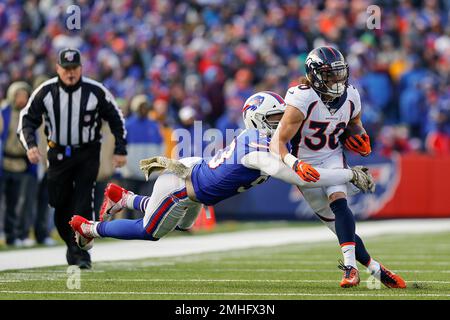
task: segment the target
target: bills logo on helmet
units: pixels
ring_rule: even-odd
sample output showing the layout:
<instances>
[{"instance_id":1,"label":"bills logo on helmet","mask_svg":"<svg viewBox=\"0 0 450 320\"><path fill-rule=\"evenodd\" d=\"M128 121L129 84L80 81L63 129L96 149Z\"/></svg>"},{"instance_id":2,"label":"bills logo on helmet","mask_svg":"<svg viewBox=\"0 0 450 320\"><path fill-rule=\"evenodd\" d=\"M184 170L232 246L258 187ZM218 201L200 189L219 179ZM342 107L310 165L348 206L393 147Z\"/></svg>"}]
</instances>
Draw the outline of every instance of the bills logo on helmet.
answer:
<instances>
[{"instance_id":1,"label":"bills logo on helmet","mask_svg":"<svg viewBox=\"0 0 450 320\"><path fill-rule=\"evenodd\" d=\"M256 96L251 100L244 106L242 111L244 114L245 117L247 110L255 110L262 104L264 100L264 96L263 96L257 95L259 96Z\"/></svg>"}]
</instances>

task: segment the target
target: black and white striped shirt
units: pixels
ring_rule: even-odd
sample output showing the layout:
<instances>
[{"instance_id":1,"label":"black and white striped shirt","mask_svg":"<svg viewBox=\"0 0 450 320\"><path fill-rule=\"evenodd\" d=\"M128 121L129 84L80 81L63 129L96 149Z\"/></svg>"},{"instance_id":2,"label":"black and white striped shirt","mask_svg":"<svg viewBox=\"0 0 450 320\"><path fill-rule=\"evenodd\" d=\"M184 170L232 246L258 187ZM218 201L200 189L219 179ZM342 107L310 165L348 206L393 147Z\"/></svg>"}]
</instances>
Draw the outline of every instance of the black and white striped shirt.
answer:
<instances>
[{"instance_id":1,"label":"black and white striped shirt","mask_svg":"<svg viewBox=\"0 0 450 320\"><path fill-rule=\"evenodd\" d=\"M126 130L123 116L112 95L102 84L86 77L82 77L79 83L70 87L65 86L57 76L41 84L31 95L26 106L21 112L17 133L21 142L27 150L37 145L35 131L41 124L43 115L45 120L45 130L48 140L62 146L78 146L88 143L99 141L101 137L101 129L102 119L107 121L115 138L115 154L126 155Z\"/></svg>"}]
</instances>

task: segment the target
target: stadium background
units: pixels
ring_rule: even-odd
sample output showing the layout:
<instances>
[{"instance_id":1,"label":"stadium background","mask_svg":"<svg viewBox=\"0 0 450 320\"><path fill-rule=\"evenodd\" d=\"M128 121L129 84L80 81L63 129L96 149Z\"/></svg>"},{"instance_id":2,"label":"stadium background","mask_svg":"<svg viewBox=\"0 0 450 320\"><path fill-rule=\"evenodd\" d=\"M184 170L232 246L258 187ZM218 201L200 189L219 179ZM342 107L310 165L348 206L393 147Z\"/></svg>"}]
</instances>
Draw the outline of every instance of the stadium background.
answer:
<instances>
[{"instance_id":1,"label":"stadium background","mask_svg":"<svg viewBox=\"0 0 450 320\"><path fill-rule=\"evenodd\" d=\"M350 81L361 93L363 109L363 122L372 139L374 153L368 160L350 156L350 164L367 163L373 170L379 186L376 195L356 196L352 201L354 212L360 219L406 217L450 217L450 208L446 202L447 181L450 176L450 75L449 1L255 1L226 1L218 0L178 1L69 1L36 0L27 1L6 0L0 2L0 99L2 103L2 186L0 218L0 235L6 219L14 219L20 235L13 244L19 246L30 243L30 231L36 223L46 221L51 230L51 211L47 210L45 190L45 167L27 165L25 169L3 155L7 146L17 151L19 142L15 140L14 119L8 110L14 107L14 82L24 81L33 88L54 73L55 54L60 49L71 45L82 51L84 75L102 81L114 94L127 119L129 138L129 163L138 158L142 145L153 152L164 150L168 155L174 147L169 135L177 128L192 130L194 120L201 120L204 128L235 129L243 126L240 110L246 98L258 90L271 90L283 96L289 86L295 84L304 72L303 62L308 51L317 46L326 44L335 46L345 54L350 67ZM311 219L312 215L296 190L278 181L270 182L215 207L217 219ZM112 151L112 137L106 129L102 153L102 166L97 185L99 202L106 182L115 180L135 190L146 192L151 184L145 185L131 166L122 171L114 171L110 163ZM141 104L146 104L149 123L158 124L160 133L143 142L139 137L139 128L132 126ZM381 6L381 29L367 30L367 7L372 4ZM81 30L67 30L67 9L73 3L81 8ZM6 199L13 199L11 189L18 195L13 211L6 213Z\"/></svg>"}]
</instances>

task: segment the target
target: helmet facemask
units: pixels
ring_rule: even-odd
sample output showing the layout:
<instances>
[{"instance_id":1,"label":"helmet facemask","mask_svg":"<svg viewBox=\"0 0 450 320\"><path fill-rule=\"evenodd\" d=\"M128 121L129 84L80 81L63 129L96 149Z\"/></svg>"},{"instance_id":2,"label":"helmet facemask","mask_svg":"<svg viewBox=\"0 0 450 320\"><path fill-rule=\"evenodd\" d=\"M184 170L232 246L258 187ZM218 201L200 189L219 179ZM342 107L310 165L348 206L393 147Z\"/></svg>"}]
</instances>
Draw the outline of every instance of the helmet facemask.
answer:
<instances>
[{"instance_id":1,"label":"helmet facemask","mask_svg":"<svg viewBox=\"0 0 450 320\"><path fill-rule=\"evenodd\" d=\"M322 71L322 78L328 94L334 97L338 97L343 94L348 83L348 67L346 64L335 67L328 71Z\"/></svg>"},{"instance_id":2,"label":"helmet facemask","mask_svg":"<svg viewBox=\"0 0 450 320\"><path fill-rule=\"evenodd\" d=\"M263 128L260 128L269 136L273 136L277 128L280 121L280 119L274 120L269 120L269 117L273 115L277 115L278 114L283 115L284 112L283 112L279 110L270 110L264 114L260 113L255 114L255 118L262 124Z\"/></svg>"},{"instance_id":3,"label":"helmet facemask","mask_svg":"<svg viewBox=\"0 0 450 320\"><path fill-rule=\"evenodd\" d=\"M340 62L334 62L335 66L331 67L328 64L313 70L313 77L312 82L316 90L323 94L329 95L334 98L340 97L344 93L348 83L348 78L349 74L348 69L348 64Z\"/></svg>"},{"instance_id":4,"label":"helmet facemask","mask_svg":"<svg viewBox=\"0 0 450 320\"><path fill-rule=\"evenodd\" d=\"M342 54L336 49L329 47L318 47L310 52L305 62L306 76L314 90L322 95L325 95L333 99L337 98L343 95L348 85L349 69Z\"/></svg>"}]
</instances>

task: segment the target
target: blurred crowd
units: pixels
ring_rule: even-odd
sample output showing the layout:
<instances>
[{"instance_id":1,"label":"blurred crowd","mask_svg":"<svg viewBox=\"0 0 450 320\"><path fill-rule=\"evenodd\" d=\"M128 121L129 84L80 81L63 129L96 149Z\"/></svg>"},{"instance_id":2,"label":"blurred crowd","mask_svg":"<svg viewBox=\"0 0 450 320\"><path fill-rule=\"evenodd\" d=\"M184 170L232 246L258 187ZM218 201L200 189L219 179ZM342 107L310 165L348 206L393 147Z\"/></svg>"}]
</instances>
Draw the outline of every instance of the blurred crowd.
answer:
<instances>
[{"instance_id":1,"label":"blurred crowd","mask_svg":"<svg viewBox=\"0 0 450 320\"><path fill-rule=\"evenodd\" d=\"M236 129L242 127L241 108L247 97L259 90L269 90L284 95L288 87L295 84L304 73L304 61L308 52L316 46L331 45L342 51L350 66L350 82L360 91L363 109L363 121L376 151L389 157L393 152L426 152L439 155L450 154L450 30L449 23L450 1L428 0L367 1L363 0L199 0L183 1L143 0L75 1L80 9L80 30L68 30L67 20L72 12L66 13L73 1L57 0L1 0L0 5L0 100L2 104L1 141L2 209L0 213L0 229L5 231L8 244L25 244L32 225L39 243L51 243L48 238L49 212L46 203L44 166L30 166L15 134L19 112L35 87L54 74L55 56L60 48L75 47L81 50L83 57L83 75L102 81L113 94L127 119L129 164L145 156L162 153L171 154L175 144L170 138L174 128L193 130L194 120L202 120L203 128ZM111 178L124 179L131 189L140 190L147 187L136 167L130 166L116 173L110 164L113 138L106 129L97 194L100 201L102 188ZM368 8L373 3L381 8L380 29L367 29ZM45 154L45 138L41 132L42 149Z\"/></svg>"}]
</instances>

